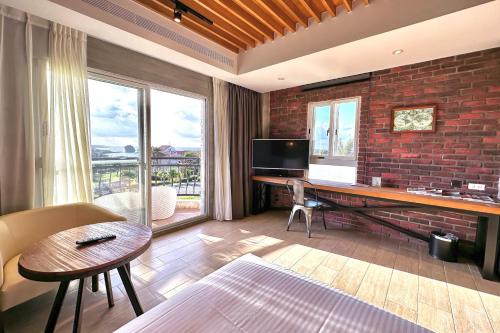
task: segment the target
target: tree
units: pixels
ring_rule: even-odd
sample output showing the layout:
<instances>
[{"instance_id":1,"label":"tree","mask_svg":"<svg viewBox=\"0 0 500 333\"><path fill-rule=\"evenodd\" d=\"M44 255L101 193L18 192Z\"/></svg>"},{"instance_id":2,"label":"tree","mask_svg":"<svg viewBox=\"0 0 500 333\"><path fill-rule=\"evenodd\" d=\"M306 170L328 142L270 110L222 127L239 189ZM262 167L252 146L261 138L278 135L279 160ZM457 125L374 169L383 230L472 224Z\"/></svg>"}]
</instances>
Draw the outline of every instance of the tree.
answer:
<instances>
[{"instance_id":1,"label":"tree","mask_svg":"<svg viewBox=\"0 0 500 333\"><path fill-rule=\"evenodd\" d=\"M126 145L124 148L125 152L128 153L135 153L136 151L136 149L131 145Z\"/></svg>"},{"instance_id":2,"label":"tree","mask_svg":"<svg viewBox=\"0 0 500 333\"><path fill-rule=\"evenodd\" d=\"M168 171L168 177L169 177L171 182L171 186L173 186L174 183L174 179L178 176L178 173L176 169L172 168L171 167Z\"/></svg>"},{"instance_id":3,"label":"tree","mask_svg":"<svg viewBox=\"0 0 500 333\"><path fill-rule=\"evenodd\" d=\"M193 151L189 151L191 152L186 152L184 155L184 157L191 157L195 158L199 157L199 152Z\"/></svg>"},{"instance_id":4,"label":"tree","mask_svg":"<svg viewBox=\"0 0 500 333\"><path fill-rule=\"evenodd\" d=\"M152 147L152 156L155 157L163 157L165 156L161 149L161 147Z\"/></svg>"}]
</instances>

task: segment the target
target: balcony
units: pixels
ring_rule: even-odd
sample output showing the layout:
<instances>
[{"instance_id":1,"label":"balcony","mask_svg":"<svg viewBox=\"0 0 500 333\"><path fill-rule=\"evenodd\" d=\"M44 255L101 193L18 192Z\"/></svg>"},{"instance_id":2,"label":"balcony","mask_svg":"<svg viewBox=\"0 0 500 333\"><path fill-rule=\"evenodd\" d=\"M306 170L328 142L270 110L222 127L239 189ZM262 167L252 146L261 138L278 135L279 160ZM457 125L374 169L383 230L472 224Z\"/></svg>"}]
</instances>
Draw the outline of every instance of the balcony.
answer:
<instances>
[{"instance_id":1,"label":"balcony","mask_svg":"<svg viewBox=\"0 0 500 333\"><path fill-rule=\"evenodd\" d=\"M152 206L152 216L153 228L169 225L186 219L200 215L202 210L200 198L202 192L201 185L201 166L199 157L152 157L151 162ZM139 191L139 184L143 183L140 177L139 164L136 158L122 158L118 159L100 158L93 158L93 173L94 197L95 203L105 207L125 216L131 221L140 222L144 206Z\"/></svg>"}]
</instances>

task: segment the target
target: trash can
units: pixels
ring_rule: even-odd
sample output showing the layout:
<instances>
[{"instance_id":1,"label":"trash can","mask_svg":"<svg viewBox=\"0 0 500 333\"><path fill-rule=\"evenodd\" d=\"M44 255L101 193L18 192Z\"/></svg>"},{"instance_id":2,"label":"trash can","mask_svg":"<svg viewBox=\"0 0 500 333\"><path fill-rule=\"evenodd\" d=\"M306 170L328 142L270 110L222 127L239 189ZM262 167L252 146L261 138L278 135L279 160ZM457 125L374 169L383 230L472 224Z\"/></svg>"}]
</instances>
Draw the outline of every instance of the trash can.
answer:
<instances>
[{"instance_id":1,"label":"trash can","mask_svg":"<svg viewBox=\"0 0 500 333\"><path fill-rule=\"evenodd\" d=\"M456 235L449 233L445 233L438 231L432 231L429 243L429 253L432 257L451 262L456 262L458 255L458 247L459 239Z\"/></svg>"}]
</instances>

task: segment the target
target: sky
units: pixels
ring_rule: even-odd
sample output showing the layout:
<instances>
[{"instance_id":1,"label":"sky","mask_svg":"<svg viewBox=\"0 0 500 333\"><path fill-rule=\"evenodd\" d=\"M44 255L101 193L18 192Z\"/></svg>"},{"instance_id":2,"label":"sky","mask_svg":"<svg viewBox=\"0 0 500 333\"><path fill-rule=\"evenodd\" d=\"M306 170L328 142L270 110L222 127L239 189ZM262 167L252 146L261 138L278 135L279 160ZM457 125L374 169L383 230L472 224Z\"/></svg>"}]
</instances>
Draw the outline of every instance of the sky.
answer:
<instances>
[{"instance_id":1,"label":"sky","mask_svg":"<svg viewBox=\"0 0 500 333\"><path fill-rule=\"evenodd\" d=\"M89 80L89 93L91 120L91 145L122 146L131 145L138 148L138 134L139 124L138 109L138 89L95 80ZM153 146L170 144L175 147L186 148L192 148L201 147L201 139L203 100L183 96L156 90L151 90L151 129L152 133L151 140Z\"/></svg>"}]
</instances>

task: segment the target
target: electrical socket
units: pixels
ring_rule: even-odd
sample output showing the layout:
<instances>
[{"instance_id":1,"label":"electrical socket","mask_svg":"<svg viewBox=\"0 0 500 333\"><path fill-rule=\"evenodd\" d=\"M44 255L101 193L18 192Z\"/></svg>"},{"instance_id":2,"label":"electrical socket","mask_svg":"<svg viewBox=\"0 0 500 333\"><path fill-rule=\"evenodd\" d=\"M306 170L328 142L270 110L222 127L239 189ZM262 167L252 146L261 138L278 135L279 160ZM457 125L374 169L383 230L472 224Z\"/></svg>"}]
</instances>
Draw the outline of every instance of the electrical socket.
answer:
<instances>
[{"instance_id":1,"label":"electrical socket","mask_svg":"<svg viewBox=\"0 0 500 333\"><path fill-rule=\"evenodd\" d=\"M468 189L474 190L483 191L485 190L485 186L486 185L482 184L469 183L468 185Z\"/></svg>"}]
</instances>

